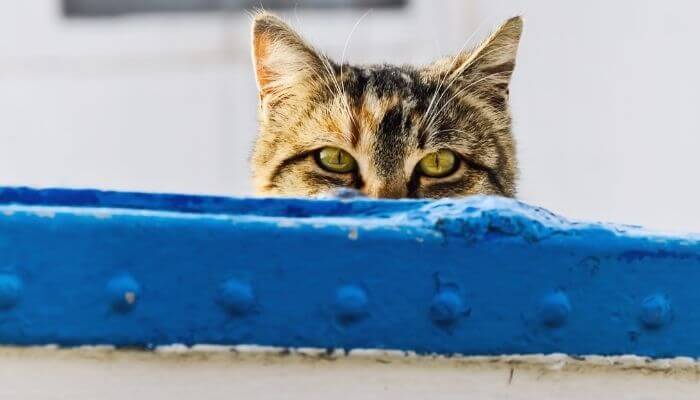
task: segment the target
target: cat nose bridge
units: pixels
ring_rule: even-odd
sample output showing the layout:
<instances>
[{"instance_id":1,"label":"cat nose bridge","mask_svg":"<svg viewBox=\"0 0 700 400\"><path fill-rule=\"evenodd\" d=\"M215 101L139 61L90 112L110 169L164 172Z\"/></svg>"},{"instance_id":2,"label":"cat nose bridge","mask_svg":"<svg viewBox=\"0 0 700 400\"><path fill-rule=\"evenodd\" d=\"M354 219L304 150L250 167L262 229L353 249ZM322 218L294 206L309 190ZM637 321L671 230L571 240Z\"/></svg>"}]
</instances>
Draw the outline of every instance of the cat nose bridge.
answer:
<instances>
[{"instance_id":1,"label":"cat nose bridge","mask_svg":"<svg viewBox=\"0 0 700 400\"><path fill-rule=\"evenodd\" d=\"M363 193L369 197L397 199L406 197L407 193L406 185L402 182L388 181L380 181L369 184L366 184Z\"/></svg>"}]
</instances>

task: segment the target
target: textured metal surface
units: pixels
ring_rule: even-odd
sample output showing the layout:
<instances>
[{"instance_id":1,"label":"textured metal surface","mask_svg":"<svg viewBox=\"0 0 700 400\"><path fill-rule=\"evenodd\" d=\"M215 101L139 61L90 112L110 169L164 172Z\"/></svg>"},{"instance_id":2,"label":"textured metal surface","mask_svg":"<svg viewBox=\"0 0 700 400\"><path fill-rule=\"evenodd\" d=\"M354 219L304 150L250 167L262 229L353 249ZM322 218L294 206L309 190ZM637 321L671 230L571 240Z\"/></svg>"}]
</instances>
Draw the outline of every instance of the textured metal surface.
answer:
<instances>
[{"instance_id":1,"label":"textured metal surface","mask_svg":"<svg viewBox=\"0 0 700 400\"><path fill-rule=\"evenodd\" d=\"M462 200L416 201L253 199L85 191L0 188L0 343L24 345L57 343L66 346L93 344L148 347L178 343L247 344L293 347L402 349L425 353L481 355L549 353L588 354L635 354L655 357L700 356L700 345L696 333L700 327L700 239L696 236L677 237L648 233L638 228L584 223L570 223L546 211L507 199L476 197Z\"/></svg>"}]
</instances>

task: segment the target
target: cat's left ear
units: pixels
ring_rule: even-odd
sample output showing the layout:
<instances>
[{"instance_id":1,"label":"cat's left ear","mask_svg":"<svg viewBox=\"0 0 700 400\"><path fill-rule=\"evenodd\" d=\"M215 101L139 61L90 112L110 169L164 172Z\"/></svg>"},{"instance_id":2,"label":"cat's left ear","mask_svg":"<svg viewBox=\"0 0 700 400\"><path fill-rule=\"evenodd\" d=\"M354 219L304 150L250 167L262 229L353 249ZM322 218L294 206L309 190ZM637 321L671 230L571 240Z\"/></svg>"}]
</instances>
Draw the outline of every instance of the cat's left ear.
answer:
<instances>
[{"instance_id":1,"label":"cat's left ear","mask_svg":"<svg viewBox=\"0 0 700 400\"><path fill-rule=\"evenodd\" d=\"M474 76L485 84L494 86L506 91L514 70L517 51L523 27L522 17L517 16L506 21L478 47L472 51L460 54L450 62L451 70L450 75Z\"/></svg>"},{"instance_id":2,"label":"cat's left ear","mask_svg":"<svg viewBox=\"0 0 700 400\"><path fill-rule=\"evenodd\" d=\"M252 25L252 55L256 78L261 98L271 94L281 98L289 98L303 95L309 87L318 82L318 78L327 75L325 60L317 53L289 26L276 16L264 12L256 15Z\"/></svg>"}]
</instances>

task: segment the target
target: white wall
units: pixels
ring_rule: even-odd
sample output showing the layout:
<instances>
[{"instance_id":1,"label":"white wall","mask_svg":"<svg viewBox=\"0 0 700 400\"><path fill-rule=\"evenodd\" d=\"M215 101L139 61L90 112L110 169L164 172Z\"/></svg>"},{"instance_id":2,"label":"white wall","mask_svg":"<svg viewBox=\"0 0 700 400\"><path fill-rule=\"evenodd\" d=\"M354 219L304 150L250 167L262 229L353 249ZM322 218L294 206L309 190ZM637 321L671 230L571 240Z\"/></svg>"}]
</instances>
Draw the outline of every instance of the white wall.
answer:
<instances>
[{"instance_id":1,"label":"white wall","mask_svg":"<svg viewBox=\"0 0 700 400\"><path fill-rule=\"evenodd\" d=\"M517 74L512 91L522 165L522 197L527 201L543 205L572 217L611 220L673 230L700 231L700 189L696 176L700 169L700 121L699 117L700 105L700 54L697 50L700 27L697 23L700 3L689 1L590 0L584 1L517 1L497 2L478 0L479 15L504 15L516 10L525 14L526 26Z\"/></svg>"},{"instance_id":2,"label":"white wall","mask_svg":"<svg viewBox=\"0 0 700 400\"><path fill-rule=\"evenodd\" d=\"M700 56L694 50L700 29L693 19L700 8L695 2L607 1L563 1L415 0L412 6L398 14L376 9L364 18L348 46L347 59L359 62L425 62L438 55L457 50L474 31L473 44L505 16L523 12L527 25L512 93L522 168L521 198L571 217L642 224L660 229L700 231L700 188L694 184L700 161L694 156L700 144L700 130L697 118ZM131 190L234 194L249 192L247 159L255 130L256 93L248 56L248 16L242 15L153 16L91 21L64 21L54 0L41 0L0 4L0 184L13 185L89 187ZM350 30L364 12L310 12L301 10L286 16L322 49L339 58Z\"/></svg>"}]
</instances>

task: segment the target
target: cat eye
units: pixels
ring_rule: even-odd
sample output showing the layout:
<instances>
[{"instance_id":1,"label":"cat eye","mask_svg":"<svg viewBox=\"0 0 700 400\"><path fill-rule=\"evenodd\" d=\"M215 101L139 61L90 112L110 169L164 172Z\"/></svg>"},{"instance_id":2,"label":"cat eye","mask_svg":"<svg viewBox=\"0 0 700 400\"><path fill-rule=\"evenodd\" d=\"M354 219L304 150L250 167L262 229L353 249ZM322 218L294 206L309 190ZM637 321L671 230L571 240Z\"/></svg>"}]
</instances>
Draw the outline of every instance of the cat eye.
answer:
<instances>
[{"instance_id":1,"label":"cat eye","mask_svg":"<svg viewBox=\"0 0 700 400\"><path fill-rule=\"evenodd\" d=\"M327 146L316 152L316 161L322 168L328 171L338 173L348 173L354 171L356 168L356 162L352 156L347 152L339 148Z\"/></svg>"},{"instance_id":2,"label":"cat eye","mask_svg":"<svg viewBox=\"0 0 700 400\"><path fill-rule=\"evenodd\" d=\"M446 149L444 149L430 153L423 157L419 163L419 171L423 174L430 177L439 178L447 176L453 173L458 165L458 160L454 152Z\"/></svg>"}]
</instances>

